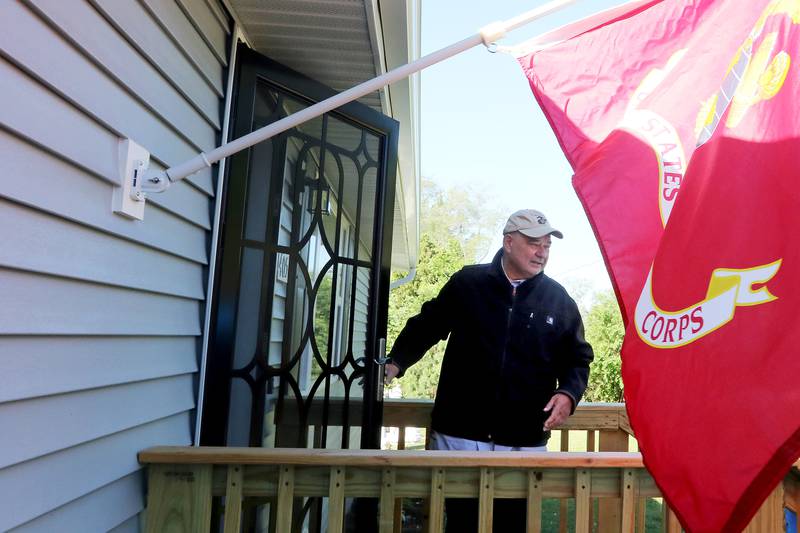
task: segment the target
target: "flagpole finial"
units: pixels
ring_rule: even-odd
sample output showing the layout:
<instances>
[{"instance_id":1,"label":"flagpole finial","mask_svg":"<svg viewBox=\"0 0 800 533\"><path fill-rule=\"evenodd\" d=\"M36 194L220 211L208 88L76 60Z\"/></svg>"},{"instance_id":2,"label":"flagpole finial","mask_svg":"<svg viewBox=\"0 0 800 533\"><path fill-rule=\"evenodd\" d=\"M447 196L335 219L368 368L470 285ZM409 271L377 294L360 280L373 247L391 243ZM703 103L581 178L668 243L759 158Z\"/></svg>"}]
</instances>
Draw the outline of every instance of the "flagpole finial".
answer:
<instances>
[{"instance_id":1,"label":"flagpole finial","mask_svg":"<svg viewBox=\"0 0 800 533\"><path fill-rule=\"evenodd\" d=\"M498 21L489 24L480 29L479 32L483 43L487 48L496 43L496 41L503 38L506 33L506 28L505 23Z\"/></svg>"}]
</instances>

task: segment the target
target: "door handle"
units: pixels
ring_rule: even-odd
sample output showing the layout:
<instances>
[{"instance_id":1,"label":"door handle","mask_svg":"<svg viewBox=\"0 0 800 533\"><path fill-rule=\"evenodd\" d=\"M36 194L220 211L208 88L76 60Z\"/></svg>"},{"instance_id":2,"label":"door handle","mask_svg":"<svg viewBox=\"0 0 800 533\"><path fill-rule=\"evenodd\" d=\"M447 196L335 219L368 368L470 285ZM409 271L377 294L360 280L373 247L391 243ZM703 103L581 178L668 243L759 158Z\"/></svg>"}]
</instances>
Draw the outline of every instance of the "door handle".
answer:
<instances>
[{"instance_id":1,"label":"door handle","mask_svg":"<svg viewBox=\"0 0 800 533\"><path fill-rule=\"evenodd\" d=\"M383 399L383 392L385 385L385 365L389 359L386 356L386 339L381 337L378 341L378 350L377 355L374 360L375 361L378 374L376 381L376 401L381 402Z\"/></svg>"},{"instance_id":2,"label":"door handle","mask_svg":"<svg viewBox=\"0 0 800 533\"><path fill-rule=\"evenodd\" d=\"M377 365L383 366L388 362L388 358L386 356L386 338L380 338L378 344L378 351L377 355L374 360Z\"/></svg>"}]
</instances>

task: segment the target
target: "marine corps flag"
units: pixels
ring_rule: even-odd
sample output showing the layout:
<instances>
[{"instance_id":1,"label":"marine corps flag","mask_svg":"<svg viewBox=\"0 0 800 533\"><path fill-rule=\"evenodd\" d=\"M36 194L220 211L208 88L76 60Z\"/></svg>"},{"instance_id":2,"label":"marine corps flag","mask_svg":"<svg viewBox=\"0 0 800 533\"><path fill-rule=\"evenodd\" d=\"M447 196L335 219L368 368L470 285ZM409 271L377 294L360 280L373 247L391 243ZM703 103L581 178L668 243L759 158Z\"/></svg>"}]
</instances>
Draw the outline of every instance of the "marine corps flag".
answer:
<instances>
[{"instance_id":1,"label":"marine corps flag","mask_svg":"<svg viewBox=\"0 0 800 533\"><path fill-rule=\"evenodd\" d=\"M687 531L699 533L742 530L800 454L800 244L800 65L800 0L652 0L633 2L537 38L519 58L536 97L574 169L573 182L597 236L626 321L626 335L622 351L626 404L646 465Z\"/></svg>"}]
</instances>

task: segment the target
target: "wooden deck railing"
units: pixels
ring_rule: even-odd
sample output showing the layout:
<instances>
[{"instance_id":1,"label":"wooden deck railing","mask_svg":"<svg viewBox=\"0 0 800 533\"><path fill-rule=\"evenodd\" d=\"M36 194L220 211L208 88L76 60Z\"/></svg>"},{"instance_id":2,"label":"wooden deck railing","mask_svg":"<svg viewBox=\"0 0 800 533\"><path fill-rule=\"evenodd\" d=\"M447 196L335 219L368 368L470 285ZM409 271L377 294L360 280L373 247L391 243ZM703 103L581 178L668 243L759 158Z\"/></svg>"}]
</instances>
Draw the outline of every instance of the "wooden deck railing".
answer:
<instances>
[{"instance_id":1,"label":"wooden deck railing","mask_svg":"<svg viewBox=\"0 0 800 533\"><path fill-rule=\"evenodd\" d=\"M378 499L373 515L382 533L400 532L400 504L404 499L417 498L425 500L426 532L434 533L443 531L444 498L478 498L480 532L491 532L493 500L505 498L521 498L527 500L527 532L542 532L544 499L560 500L557 531L567 531L567 500L574 501L575 533L645 532L645 500L661 496L638 453L627 453L634 444L623 404L583 404L561 429L559 449L582 448L584 452L559 453L404 451L404 428L428 426L432 404L426 401L388 400L384 406L384 426L400 428L399 451L355 450L160 447L141 451L138 460L149 467L147 531L212 531L212 501L216 501L213 523L224 523L224 532L239 532L245 506L268 504L272 532L287 533L294 531L301 517L300 509L312 498L327 498L327 511L316 516L331 533L344 531L347 498L367 498ZM768 500L745 531L749 533L772 533L783 529L783 507L800 511L800 476L795 468ZM682 527L664 504L661 524L666 533L680 533Z\"/></svg>"},{"instance_id":2,"label":"wooden deck railing","mask_svg":"<svg viewBox=\"0 0 800 533\"><path fill-rule=\"evenodd\" d=\"M542 500L548 498L575 498L575 532L590 532L590 502L595 498L621 499L621 511L612 530L634 533L637 503L641 498L656 497L659 493L637 453L549 453L336 450L230 448L163 448L150 448L140 453L140 462L149 465L149 483L147 531L209 531L211 526L211 504L213 496L225 496L224 532L239 532L243 500L252 497L265 498L273 505L276 521L275 531L281 533L293 531L292 522L297 498L328 497L327 525L330 533L343 531L346 498L377 498L380 533L395 532L395 503L398 498L425 498L428 502L428 532L437 533L443 530L444 498L477 498L479 502L479 532L491 532L493 501L499 498L527 499L528 532L541 532Z\"/></svg>"}]
</instances>

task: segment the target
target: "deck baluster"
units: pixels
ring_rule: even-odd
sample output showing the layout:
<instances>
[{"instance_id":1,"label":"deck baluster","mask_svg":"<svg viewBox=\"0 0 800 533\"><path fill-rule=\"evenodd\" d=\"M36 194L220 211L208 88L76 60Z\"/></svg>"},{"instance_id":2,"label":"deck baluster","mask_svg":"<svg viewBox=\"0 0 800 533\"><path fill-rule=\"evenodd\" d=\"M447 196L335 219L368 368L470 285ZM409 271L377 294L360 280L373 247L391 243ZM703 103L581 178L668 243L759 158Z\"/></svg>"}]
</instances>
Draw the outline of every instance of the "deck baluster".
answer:
<instances>
[{"instance_id":1,"label":"deck baluster","mask_svg":"<svg viewBox=\"0 0 800 533\"><path fill-rule=\"evenodd\" d=\"M567 525L568 505L566 500L562 499L559 504L559 533L567 533ZM565 452L569 451L569 431L563 428L560 432L561 437L560 440L560 451Z\"/></svg>"},{"instance_id":2,"label":"deck baluster","mask_svg":"<svg viewBox=\"0 0 800 533\"><path fill-rule=\"evenodd\" d=\"M665 533L682 533L682 528L679 521L674 513L664 501L663 507L664 511L664 529Z\"/></svg>"},{"instance_id":3,"label":"deck baluster","mask_svg":"<svg viewBox=\"0 0 800 533\"><path fill-rule=\"evenodd\" d=\"M494 470L491 468L481 468L479 499L479 533L492 533L493 515L494 491Z\"/></svg>"},{"instance_id":4,"label":"deck baluster","mask_svg":"<svg viewBox=\"0 0 800 533\"><path fill-rule=\"evenodd\" d=\"M379 529L380 533L393 533L395 529L395 520L397 517L395 510L395 484L396 474L394 468L384 468L382 472L381 490L380 493Z\"/></svg>"},{"instance_id":5,"label":"deck baluster","mask_svg":"<svg viewBox=\"0 0 800 533\"><path fill-rule=\"evenodd\" d=\"M430 496L429 529L429 533L442 533L444 524L444 505L445 471L443 468L432 468Z\"/></svg>"},{"instance_id":6,"label":"deck baluster","mask_svg":"<svg viewBox=\"0 0 800 533\"><path fill-rule=\"evenodd\" d=\"M290 465L282 465L279 467L278 490L277 504L275 512L277 516L276 523L276 531L283 532L291 532L293 513L294 485L294 466Z\"/></svg>"},{"instance_id":7,"label":"deck baluster","mask_svg":"<svg viewBox=\"0 0 800 533\"><path fill-rule=\"evenodd\" d=\"M345 477L346 468L343 466L332 466L330 470L329 496L328 507L328 527L327 531L330 533L341 533L344 527Z\"/></svg>"},{"instance_id":8,"label":"deck baluster","mask_svg":"<svg viewBox=\"0 0 800 533\"><path fill-rule=\"evenodd\" d=\"M622 533L635 533L635 516L638 499L638 477L636 473L633 469L623 469L622 478L622 520L621 529Z\"/></svg>"},{"instance_id":9,"label":"deck baluster","mask_svg":"<svg viewBox=\"0 0 800 533\"><path fill-rule=\"evenodd\" d=\"M224 533L239 533L241 526L242 496L243 470L242 465L228 465L225 499L224 524Z\"/></svg>"},{"instance_id":10,"label":"deck baluster","mask_svg":"<svg viewBox=\"0 0 800 533\"><path fill-rule=\"evenodd\" d=\"M528 470L528 487L527 510L527 533L541 533L542 509L542 471Z\"/></svg>"},{"instance_id":11,"label":"deck baluster","mask_svg":"<svg viewBox=\"0 0 800 533\"><path fill-rule=\"evenodd\" d=\"M590 514L591 472L587 469L578 469L576 472L575 489L575 528L576 533L590 533Z\"/></svg>"}]
</instances>

